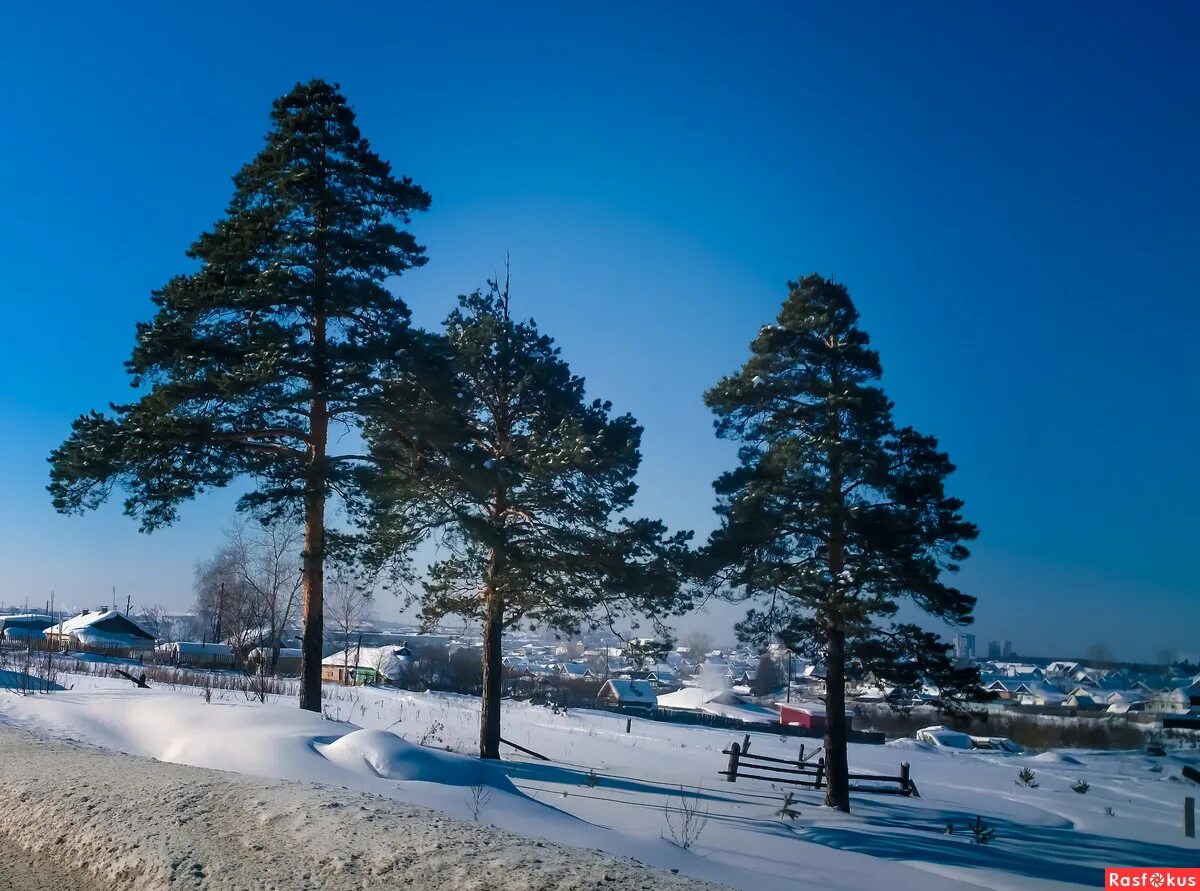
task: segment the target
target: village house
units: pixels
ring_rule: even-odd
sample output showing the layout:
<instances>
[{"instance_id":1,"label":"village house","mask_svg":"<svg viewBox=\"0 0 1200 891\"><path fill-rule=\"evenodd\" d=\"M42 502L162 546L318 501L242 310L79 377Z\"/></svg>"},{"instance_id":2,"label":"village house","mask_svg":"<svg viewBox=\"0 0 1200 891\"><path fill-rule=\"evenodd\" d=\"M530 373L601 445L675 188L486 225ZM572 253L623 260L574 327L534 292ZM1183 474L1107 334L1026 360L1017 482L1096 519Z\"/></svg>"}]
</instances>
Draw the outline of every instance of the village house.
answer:
<instances>
[{"instance_id":1,"label":"village house","mask_svg":"<svg viewBox=\"0 0 1200 891\"><path fill-rule=\"evenodd\" d=\"M1200 679L1189 684L1158 692L1149 699L1147 710L1158 713L1175 714L1187 713L1193 710L1200 714Z\"/></svg>"},{"instance_id":2,"label":"village house","mask_svg":"<svg viewBox=\"0 0 1200 891\"><path fill-rule=\"evenodd\" d=\"M622 678L614 678L604 682L597 696L597 701L603 705L618 707L625 709L649 711L657 708L657 696L653 687L647 680L641 680Z\"/></svg>"},{"instance_id":3,"label":"village house","mask_svg":"<svg viewBox=\"0 0 1200 891\"><path fill-rule=\"evenodd\" d=\"M827 725L827 714L826 707L821 703L807 702L787 703L775 703L779 711L779 724L802 727L817 733L824 733ZM846 730L850 732L854 712L848 709L844 711Z\"/></svg>"},{"instance_id":4,"label":"village house","mask_svg":"<svg viewBox=\"0 0 1200 891\"><path fill-rule=\"evenodd\" d=\"M46 628L43 633L50 646L65 652L74 650L78 651L125 657L137 657L153 651L155 644L155 636L125 615L115 610L85 611L77 616Z\"/></svg>"},{"instance_id":5,"label":"village house","mask_svg":"<svg viewBox=\"0 0 1200 891\"><path fill-rule=\"evenodd\" d=\"M370 648L354 646L326 657L321 662L321 680L348 685L377 685L386 683L397 684L412 674L413 666L413 654L407 647L376 647Z\"/></svg>"},{"instance_id":6,"label":"village house","mask_svg":"<svg viewBox=\"0 0 1200 891\"><path fill-rule=\"evenodd\" d=\"M44 631L55 623L52 616L41 614L16 614L12 615L0 616L0 639L11 641L45 640Z\"/></svg>"},{"instance_id":7,"label":"village house","mask_svg":"<svg viewBox=\"0 0 1200 891\"><path fill-rule=\"evenodd\" d=\"M595 674L587 663L581 662L567 662L559 664L558 669L559 674L565 678L576 680L592 680L596 678Z\"/></svg>"}]
</instances>

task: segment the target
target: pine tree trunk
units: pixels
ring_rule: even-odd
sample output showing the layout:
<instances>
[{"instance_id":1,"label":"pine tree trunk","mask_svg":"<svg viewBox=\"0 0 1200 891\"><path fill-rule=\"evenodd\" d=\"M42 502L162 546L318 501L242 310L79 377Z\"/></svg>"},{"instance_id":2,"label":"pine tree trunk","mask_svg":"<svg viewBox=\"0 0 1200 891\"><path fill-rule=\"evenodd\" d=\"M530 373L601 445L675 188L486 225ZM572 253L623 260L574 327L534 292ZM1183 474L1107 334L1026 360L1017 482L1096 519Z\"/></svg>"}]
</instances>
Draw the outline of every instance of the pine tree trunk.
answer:
<instances>
[{"instance_id":1,"label":"pine tree trunk","mask_svg":"<svg viewBox=\"0 0 1200 891\"><path fill-rule=\"evenodd\" d=\"M501 557L496 549L491 549L485 586L485 611L483 627L482 690L480 729L480 757L486 759L499 759L499 749L501 726L501 704L504 667L502 663L503 595L499 582L501 571Z\"/></svg>"},{"instance_id":2,"label":"pine tree trunk","mask_svg":"<svg viewBox=\"0 0 1200 891\"><path fill-rule=\"evenodd\" d=\"M828 414L829 470L828 509L830 513L830 528L828 550L828 569L831 576L827 593L828 603L825 618L826 640L826 732L824 741L827 784L825 805L849 813L848 762L845 710L845 628L843 622L844 596L839 587L842 583L841 575L845 567L845 506L843 459L841 444L842 424L839 412L831 406ZM836 361L831 369L832 390L840 388L840 374ZM837 348L836 338L830 342L831 348Z\"/></svg>"},{"instance_id":3,"label":"pine tree trunk","mask_svg":"<svg viewBox=\"0 0 1200 891\"><path fill-rule=\"evenodd\" d=\"M307 476L304 506L305 547L302 564L303 584L303 626L300 708L321 713L321 662L323 655L323 592L325 549L326 454L328 431L328 405L324 394L326 325L323 300L319 300L313 326L314 348L314 372L311 385L314 395L311 402Z\"/></svg>"},{"instance_id":4,"label":"pine tree trunk","mask_svg":"<svg viewBox=\"0 0 1200 891\"><path fill-rule=\"evenodd\" d=\"M310 471L310 478L305 498L305 546L302 564L303 582L303 625L300 708L321 713L321 661L323 653L323 585L325 548L324 537L325 526L324 521L325 496L323 476L318 472ZM325 447L322 441L322 456Z\"/></svg>"},{"instance_id":5,"label":"pine tree trunk","mask_svg":"<svg viewBox=\"0 0 1200 891\"><path fill-rule=\"evenodd\" d=\"M308 381L311 393L306 484L304 503L305 546L302 564L303 584L303 634L302 643L300 709L321 713L322 709L321 694L321 662L323 655L323 592L325 549L325 506L327 475L326 459L329 417L328 398L327 317L328 257L325 238L324 193L316 211L316 255L314 259L314 283L311 328L312 369ZM325 150L322 145L322 160L317 174L324 188L326 173L324 159Z\"/></svg>"},{"instance_id":6,"label":"pine tree trunk","mask_svg":"<svg viewBox=\"0 0 1200 891\"><path fill-rule=\"evenodd\" d=\"M828 642L826 656L826 728L824 740L827 783L825 805L848 813L850 809L848 782L847 736L845 716L845 633L841 628L833 627L828 629Z\"/></svg>"}]
</instances>

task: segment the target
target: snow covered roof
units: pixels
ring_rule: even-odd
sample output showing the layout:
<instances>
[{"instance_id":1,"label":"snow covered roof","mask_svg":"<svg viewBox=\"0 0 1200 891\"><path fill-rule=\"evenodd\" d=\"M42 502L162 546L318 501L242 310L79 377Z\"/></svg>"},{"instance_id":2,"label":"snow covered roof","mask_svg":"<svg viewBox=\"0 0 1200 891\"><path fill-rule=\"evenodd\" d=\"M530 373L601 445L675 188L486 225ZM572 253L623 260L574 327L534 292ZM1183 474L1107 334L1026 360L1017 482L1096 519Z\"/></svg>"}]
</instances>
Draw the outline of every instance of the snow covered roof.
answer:
<instances>
[{"instance_id":1,"label":"snow covered roof","mask_svg":"<svg viewBox=\"0 0 1200 891\"><path fill-rule=\"evenodd\" d=\"M826 707L824 703L816 702L795 702L789 703L785 701L777 701L774 705L778 708L786 708L797 711L817 717L823 717L827 715ZM847 708L844 712L846 716L854 716L855 712L851 709Z\"/></svg>"},{"instance_id":2,"label":"snow covered roof","mask_svg":"<svg viewBox=\"0 0 1200 891\"><path fill-rule=\"evenodd\" d=\"M46 629L48 634L67 634L94 626L113 626L105 630L114 630L118 626L128 629L128 633L149 638L154 638L151 634L131 619L115 610L86 612Z\"/></svg>"},{"instance_id":3,"label":"snow covered roof","mask_svg":"<svg viewBox=\"0 0 1200 891\"><path fill-rule=\"evenodd\" d=\"M115 610L87 612L45 629L44 635L72 638L81 646L117 649L153 649L155 640L154 635L126 616Z\"/></svg>"},{"instance_id":4,"label":"snow covered roof","mask_svg":"<svg viewBox=\"0 0 1200 891\"><path fill-rule=\"evenodd\" d=\"M388 647L362 648L352 647L326 657L322 661L322 665L342 666L347 664L352 667L373 669L389 680L398 680L403 677L412 661L406 650L393 646Z\"/></svg>"},{"instance_id":5,"label":"snow covered roof","mask_svg":"<svg viewBox=\"0 0 1200 891\"><path fill-rule=\"evenodd\" d=\"M779 717L777 712L748 702L731 690L708 690L693 685L672 693L662 695L658 697L659 707L690 711L694 711L734 718L753 723L778 723Z\"/></svg>"},{"instance_id":6,"label":"snow covered roof","mask_svg":"<svg viewBox=\"0 0 1200 891\"><path fill-rule=\"evenodd\" d=\"M614 678L605 682L598 694L598 698L607 700L611 699L619 703L653 706L657 704L657 697L651 684L645 680L637 680L621 678Z\"/></svg>"},{"instance_id":7,"label":"snow covered roof","mask_svg":"<svg viewBox=\"0 0 1200 891\"><path fill-rule=\"evenodd\" d=\"M0 615L0 625L11 622L45 621L53 625L53 618L47 614L25 613L21 614L12 614Z\"/></svg>"}]
</instances>

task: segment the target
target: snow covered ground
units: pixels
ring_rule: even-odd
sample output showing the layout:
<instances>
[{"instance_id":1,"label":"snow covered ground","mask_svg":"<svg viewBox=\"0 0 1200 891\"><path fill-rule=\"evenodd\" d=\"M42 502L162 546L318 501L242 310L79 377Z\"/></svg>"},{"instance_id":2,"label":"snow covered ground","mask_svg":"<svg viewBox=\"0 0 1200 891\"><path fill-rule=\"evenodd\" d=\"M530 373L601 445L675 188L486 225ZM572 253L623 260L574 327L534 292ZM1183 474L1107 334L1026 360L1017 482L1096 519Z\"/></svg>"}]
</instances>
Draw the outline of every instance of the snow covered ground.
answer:
<instances>
[{"instance_id":1,"label":"snow covered ground","mask_svg":"<svg viewBox=\"0 0 1200 891\"><path fill-rule=\"evenodd\" d=\"M778 817L784 790L746 779L732 785L718 775L727 758L720 751L740 735L730 731L634 719L628 735L623 715L579 710L564 714L522 703L504 703L504 737L552 758L545 763L511 752L513 760L486 766L454 752L471 752L477 733L478 700L467 697L366 688L329 688L325 717L302 712L287 698L251 703L240 693L213 691L210 703L194 688L138 690L123 681L71 675L64 682L69 691L25 697L0 693L0 722L161 760L273 778L305 780L370 792L547 840L604 851L739 888L924 889L1101 887L1104 866L1200 866L1200 846L1182 836L1183 798L1197 789L1179 777L1182 763L1200 763L1195 751L1157 759L1130 752L1053 752L1023 755L956 751L915 743L851 747L851 770L895 775L901 760L909 761L921 798L857 795L851 816L824 810L815 791L796 792L797 819ZM675 844L684 796L708 821L688 851ZM799 740L757 731L752 744L754 752L795 758ZM974 845L967 826L979 815L996 833L989 845ZM1016 783L1022 766L1036 771L1037 789ZM1070 789L1081 778L1090 784L1086 795Z\"/></svg>"}]
</instances>

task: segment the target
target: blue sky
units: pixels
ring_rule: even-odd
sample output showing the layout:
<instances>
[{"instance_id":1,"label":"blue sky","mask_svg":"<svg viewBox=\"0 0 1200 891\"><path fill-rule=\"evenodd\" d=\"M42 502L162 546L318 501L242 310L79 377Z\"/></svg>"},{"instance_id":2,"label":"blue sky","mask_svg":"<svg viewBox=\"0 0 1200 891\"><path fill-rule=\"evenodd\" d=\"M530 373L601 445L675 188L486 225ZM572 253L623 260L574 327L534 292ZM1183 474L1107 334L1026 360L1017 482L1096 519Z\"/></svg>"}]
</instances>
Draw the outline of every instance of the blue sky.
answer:
<instances>
[{"instance_id":1,"label":"blue sky","mask_svg":"<svg viewBox=\"0 0 1200 891\"><path fill-rule=\"evenodd\" d=\"M832 10L797 4L450 4L296 3L8 7L0 31L3 309L0 404L0 601L94 603L111 595L182 606L189 602L192 562L214 548L234 497L216 493L186 508L179 526L146 538L114 507L81 519L54 515L45 492L46 456L78 413L128 395L123 367L136 321L150 314L149 291L187 267L184 248L223 211L233 172L259 149L271 99L310 76L340 81L377 150L433 193L433 209L413 223L431 261L400 284L420 323L436 325L459 292L478 286L511 251L516 301L555 337L592 389L646 425L640 509L705 535L712 525L710 481L733 460L731 446L714 440L700 393L744 360L750 338L778 310L787 280L814 270L845 281L880 352L900 420L938 435L960 468L952 483L983 532L960 583L979 597L977 636L1012 639L1019 653L1070 654L1101 641L1122 658L1153 658L1163 648L1200 651L1194 537L1200 521L1196 251L1200 225L1198 11L1182 3L861 4ZM720 609L687 623L723 632L734 612Z\"/></svg>"}]
</instances>

